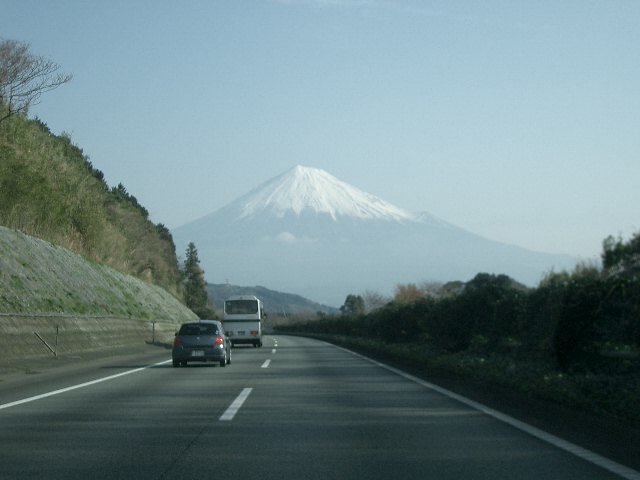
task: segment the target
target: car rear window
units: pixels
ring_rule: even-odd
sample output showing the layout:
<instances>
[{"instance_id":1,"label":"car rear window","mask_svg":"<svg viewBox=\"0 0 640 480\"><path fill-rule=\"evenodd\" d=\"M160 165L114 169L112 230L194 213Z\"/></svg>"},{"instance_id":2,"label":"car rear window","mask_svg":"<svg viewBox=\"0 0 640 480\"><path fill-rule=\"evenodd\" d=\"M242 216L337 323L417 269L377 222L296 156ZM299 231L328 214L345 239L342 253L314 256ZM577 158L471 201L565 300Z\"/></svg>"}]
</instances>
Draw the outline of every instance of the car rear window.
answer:
<instances>
[{"instance_id":1,"label":"car rear window","mask_svg":"<svg viewBox=\"0 0 640 480\"><path fill-rule=\"evenodd\" d=\"M213 335L218 334L218 330L217 326L209 324L185 324L180 328L179 335Z\"/></svg>"}]
</instances>

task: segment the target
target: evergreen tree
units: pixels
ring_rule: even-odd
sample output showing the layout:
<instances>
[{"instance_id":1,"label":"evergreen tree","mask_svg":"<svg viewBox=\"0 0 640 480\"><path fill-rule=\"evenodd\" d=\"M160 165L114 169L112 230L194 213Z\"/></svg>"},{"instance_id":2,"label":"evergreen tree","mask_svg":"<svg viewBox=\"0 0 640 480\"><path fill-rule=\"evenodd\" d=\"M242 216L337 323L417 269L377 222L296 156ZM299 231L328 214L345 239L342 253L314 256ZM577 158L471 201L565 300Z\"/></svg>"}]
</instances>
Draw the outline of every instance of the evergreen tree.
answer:
<instances>
[{"instance_id":1,"label":"evergreen tree","mask_svg":"<svg viewBox=\"0 0 640 480\"><path fill-rule=\"evenodd\" d=\"M184 263L185 287L185 301L187 306L202 319L211 319L215 318L215 312L211 304L209 303L204 276L204 272L201 268L197 250L194 243L190 242L186 251L186 257Z\"/></svg>"},{"instance_id":2,"label":"evergreen tree","mask_svg":"<svg viewBox=\"0 0 640 480\"><path fill-rule=\"evenodd\" d=\"M339 308L343 315L352 316L357 316L365 314L365 304L364 300L362 296L350 294L346 296L345 303Z\"/></svg>"}]
</instances>

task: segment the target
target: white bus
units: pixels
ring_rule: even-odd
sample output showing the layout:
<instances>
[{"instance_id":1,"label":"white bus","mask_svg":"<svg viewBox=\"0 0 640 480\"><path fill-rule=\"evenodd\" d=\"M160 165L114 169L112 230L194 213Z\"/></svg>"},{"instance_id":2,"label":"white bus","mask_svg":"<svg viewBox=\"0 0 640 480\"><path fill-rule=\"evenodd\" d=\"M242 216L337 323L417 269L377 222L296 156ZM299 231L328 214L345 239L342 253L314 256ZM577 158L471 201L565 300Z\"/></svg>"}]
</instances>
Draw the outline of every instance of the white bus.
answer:
<instances>
[{"instance_id":1,"label":"white bus","mask_svg":"<svg viewBox=\"0 0 640 480\"><path fill-rule=\"evenodd\" d=\"M233 296L225 300L224 305L223 323L225 331L231 342L232 346L239 344L253 344L254 347L262 347L262 321L265 316L262 301L255 296L247 295L241 295L239 296Z\"/></svg>"}]
</instances>

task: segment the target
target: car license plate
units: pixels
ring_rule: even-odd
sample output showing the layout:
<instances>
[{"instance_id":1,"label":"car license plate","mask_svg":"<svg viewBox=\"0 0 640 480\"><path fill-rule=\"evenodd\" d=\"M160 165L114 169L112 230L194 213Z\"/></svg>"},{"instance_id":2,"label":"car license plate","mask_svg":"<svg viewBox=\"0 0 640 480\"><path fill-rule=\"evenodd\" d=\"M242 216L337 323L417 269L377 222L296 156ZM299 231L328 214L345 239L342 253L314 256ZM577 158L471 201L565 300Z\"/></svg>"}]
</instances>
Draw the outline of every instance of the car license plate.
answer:
<instances>
[{"instance_id":1,"label":"car license plate","mask_svg":"<svg viewBox=\"0 0 640 480\"><path fill-rule=\"evenodd\" d=\"M195 350L191 352L191 356L194 357L204 357L204 351L200 350Z\"/></svg>"},{"instance_id":2,"label":"car license plate","mask_svg":"<svg viewBox=\"0 0 640 480\"><path fill-rule=\"evenodd\" d=\"M245 331L238 331L237 334L240 335L245 335Z\"/></svg>"}]
</instances>

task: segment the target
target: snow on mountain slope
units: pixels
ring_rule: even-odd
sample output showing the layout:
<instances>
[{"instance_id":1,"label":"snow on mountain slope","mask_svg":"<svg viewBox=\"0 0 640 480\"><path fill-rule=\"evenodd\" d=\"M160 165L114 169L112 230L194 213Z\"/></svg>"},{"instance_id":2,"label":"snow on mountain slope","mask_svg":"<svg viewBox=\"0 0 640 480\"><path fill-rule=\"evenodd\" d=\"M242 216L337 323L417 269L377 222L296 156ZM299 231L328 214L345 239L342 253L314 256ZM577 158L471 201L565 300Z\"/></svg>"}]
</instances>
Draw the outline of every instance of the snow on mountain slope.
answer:
<instances>
[{"instance_id":1,"label":"snow on mountain slope","mask_svg":"<svg viewBox=\"0 0 640 480\"><path fill-rule=\"evenodd\" d=\"M334 221L341 217L350 217L364 219L378 219L398 221L415 221L416 216L352 186L319 169L300 166L296 167L264 183L229 206L238 210L240 218L256 217L266 214L280 218L291 212L299 217L302 213L314 212L318 214L328 214Z\"/></svg>"},{"instance_id":2,"label":"snow on mountain slope","mask_svg":"<svg viewBox=\"0 0 640 480\"><path fill-rule=\"evenodd\" d=\"M262 285L282 291L292 292L337 307L347 294L369 290L389 293L397 283L428 281L468 280L479 272L504 273L527 285L534 285L545 272L572 267L576 260L569 257L534 252L490 240L455 226L426 212L415 214L405 211L339 180L322 170L298 166L257 187L238 199L201 218L172 231L177 248L182 251L191 240L197 246L202 266L210 283L229 281L238 285Z\"/></svg>"}]
</instances>

